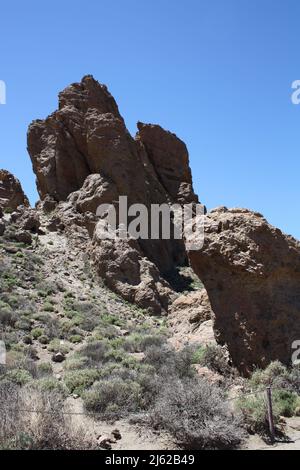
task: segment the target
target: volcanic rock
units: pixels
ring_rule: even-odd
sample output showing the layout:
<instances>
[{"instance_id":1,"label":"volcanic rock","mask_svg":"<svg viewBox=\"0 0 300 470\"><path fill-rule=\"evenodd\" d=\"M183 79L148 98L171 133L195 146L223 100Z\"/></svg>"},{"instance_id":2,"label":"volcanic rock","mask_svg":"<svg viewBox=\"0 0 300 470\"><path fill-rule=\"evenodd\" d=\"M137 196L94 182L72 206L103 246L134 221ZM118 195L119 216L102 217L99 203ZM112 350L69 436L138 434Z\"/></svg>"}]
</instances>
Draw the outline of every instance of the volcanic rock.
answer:
<instances>
[{"instance_id":1,"label":"volcanic rock","mask_svg":"<svg viewBox=\"0 0 300 470\"><path fill-rule=\"evenodd\" d=\"M293 341L300 338L300 243L292 237L285 235L278 229L270 225L260 214L244 209L228 209L221 207L204 216L205 226L204 247L188 253L192 267L206 287L215 316L214 331L219 344L227 344L233 363L242 373L247 374L255 367L264 367L274 360L279 360L287 365L291 360Z\"/></svg>"},{"instance_id":2,"label":"volcanic rock","mask_svg":"<svg viewBox=\"0 0 300 470\"><path fill-rule=\"evenodd\" d=\"M97 221L96 212L100 204L113 204L118 215L119 207L118 202L119 196L126 196L128 205L142 204L149 209L152 204L185 204L199 201L193 191L191 173L185 144L173 134L155 125L138 123L139 131L134 139L129 133L115 101L105 86L98 83L92 76L88 75L79 83L72 84L59 94L59 109L44 120L33 121L28 130L28 149L37 179L37 186L45 211L49 210L48 200L52 211L56 200L59 204L54 209L52 228L64 226L83 233L85 228L92 242L89 246L90 254L102 276L109 286L124 297L156 312L167 307L166 294L169 288L165 279L167 275L176 265L187 263L187 257L183 240L143 239L132 241L129 236L127 240L104 240L95 233Z\"/></svg>"},{"instance_id":3,"label":"volcanic rock","mask_svg":"<svg viewBox=\"0 0 300 470\"><path fill-rule=\"evenodd\" d=\"M8 171L1 169L0 172L0 208L5 210L8 209L11 211L15 210L19 205L29 206L29 202L27 198L24 193L20 183L18 179Z\"/></svg>"}]
</instances>

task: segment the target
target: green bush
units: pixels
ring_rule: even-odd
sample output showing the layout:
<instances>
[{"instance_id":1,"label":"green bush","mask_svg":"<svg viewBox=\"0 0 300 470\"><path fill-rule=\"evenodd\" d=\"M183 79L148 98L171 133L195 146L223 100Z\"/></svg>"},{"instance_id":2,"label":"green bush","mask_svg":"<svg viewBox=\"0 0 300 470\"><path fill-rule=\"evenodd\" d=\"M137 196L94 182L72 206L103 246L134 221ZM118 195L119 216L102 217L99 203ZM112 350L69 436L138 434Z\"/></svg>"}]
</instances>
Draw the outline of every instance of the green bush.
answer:
<instances>
[{"instance_id":1,"label":"green bush","mask_svg":"<svg viewBox=\"0 0 300 470\"><path fill-rule=\"evenodd\" d=\"M162 345L161 347L153 346L149 347L145 352L145 357L144 362L155 367L157 373L160 377L162 381L172 376L181 378L186 377L191 377L196 374L193 366L193 349L189 347L186 347L179 351L176 351L168 345Z\"/></svg>"},{"instance_id":2,"label":"green bush","mask_svg":"<svg viewBox=\"0 0 300 470\"><path fill-rule=\"evenodd\" d=\"M203 363L205 359L204 360L206 348L202 346L197 346L199 347L196 347L192 357L192 362L195 364L201 364Z\"/></svg>"},{"instance_id":3,"label":"green bush","mask_svg":"<svg viewBox=\"0 0 300 470\"><path fill-rule=\"evenodd\" d=\"M264 398L260 396L246 396L240 398L237 402L237 408L242 412L245 424L247 428L250 432L256 433L260 433L265 434L268 430L267 412L266 403ZM274 415L274 423L277 424L280 416Z\"/></svg>"},{"instance_id":4,"label":"green bush","mask_svg":"<svg viewBox=\"0 0 300 470\"><path fill-rule=\"evenodd\" d=\"M53 339L49 344L47 349L51 352L57 353L58 352L63 353L61 354L66 354L70 351L70 347L65 343L57 339Z\"/></svg>"},{"instance_id":5,"label":"green bush","mask_svg":"<svg viewBox=\"0 0 300 470\"><path fill-rule=\"evenodd\" d=\"M112 419L124 417L130 413L138 411L140 407L142 399L141 392L141 388L138 383L130 381L127 382L119 379L113 379L111 380L102 380L95 383L92 388L83 395L84 405L87 412L98 413L107 419Z\"/></svg>"},{"instance_id":6,"label":"green bush","mask_svg":"<svg viewBox=\"0 0 300 470\"><path fill-rule=\"evenodd\" d=\"M275 361L270 363L266 369L262 370L258 369L259 370L254 371L249 381L249 386L255 389L259 388L263 386L271 386L275 389L284 389L295 392L300 394L300 369L298 366L294 366L289 369L278 361Z\"/></svg>"},{"instance_id":7,"label":"green bush","mask_svg":"<svg viewBox=\"0 0 300 470\"><path fill-rule=\"evenodd\" d=\"M112 350L111 346L110 346L108 341L102 340L104 341L92 341L89 343L82 349L81 353L89 359L91 365L95 365L98 366L105 362L107 362L108 358L107 357L109 352L113 351Z\"/></svg>"},{"instance_id":8,"label":"green bush","mask_svg":"<svg viewBox=\"0 0 300 470\"><path fill-rule=\"evenodd\" d=\"M44 345L49 343L49 339L48 336L44 335L42 335L38 337L39 342Z\"/></svg>"},{"instance_id":9,"label":"green bush","mask_svg":"<svg viewBox=\"0 0 300 470\"><path fill-rule=\"evenodd\" d=\"M31 334L34 339L38 339L40 336L44 335L44 330L45 329L37 327L39 328L34 328L31 332Z\"/></svg>"},{"instance_id":10,"label":"green bush","mask_svg":"<svg viewBox=\"0 0 300 470\"><path fill-rule=\"evenodd\" d=\"M133 352L144 352L148 348L153 346L160 347L166 342L166 338L161 335L145 335L138 333L134 333L124 339L123 347L126 351Z\"/></svg>"},{"instance_id":11,"label":"green bush","mask_svg":"<svg viewBox=\"0 0 300 470\"><path fill-rule=\"evenodd\" d=\"M3 377L6 381L22 386L31 381L32 380L32 376L27 370L23 369L12 369L7 372Z\"/></svg>"},{"instance_id":12,"label":"green bush","mask_svg":"<svg viewBox=\"0 0 300 470\"><path fill-rule=\"evenodd\" d=\"M32 324L29 318L25 317L21 317L15 324L15 328L20 330L27 331L31 331L32 325Z\"/></svg>"},{"instance_id":13,"label":"green bush","mask_svg":"<svg viewBox=\"0 0 300 470\"><path fill-rule=\"evenodd\" d=\"M88 357L84 356L72 355L71 357L67 359L64 363L64 369L67 370L73 370L82 369L86 368L89 362L89 361Z\"/></svg>"},{"instance_id":14,"label":"green bush","mask_svg":"<svg viewBox=\"0 0 300 470\"><path fill-rule=\"evenodd\" d=\"M51 304L48 300L47 302L45 302L43 306L43 310L47 312L54 312L54 308L52 304L52 302Z\"/></svg>"},{"instance_id":15,"label":"green bush","mask_svg":"<svg viewBox=\"0 0 300 470\"><path fill-rule=\"evenodd\" d=\"M295 392L291 392L287 390L281 389L283 390L273 390L273 405L277 410L278 414L282 416L289 417L296 415L296 410L299 404L299 400L300 398Z\"/></svg>"},{"instance_id":16,"label":"green bush","mask_svg":"<svg viewBox=\"0 0 300 470\"><path fill-rule=\"evenodd\" d=\"M51 363L49 362L42 362L44 363L39 363L37 366L37 372L39 377L45 376L52 375L53 371L53 368Z\"/></svg>"},{"instance_id":17,"label":"green bush","mask_svg":"<svg viewBox=\"0 0 300 470\"><path fill-rule=\"evenodd\" d=\"M59 381L56 378L52 377L43 377L32 382L30 386L42 392L54 392L60 394L65 397L67 396L67 391L65 386Z\"/></svg>"},{"instance_id":18,"label":"green bush","mask_svg":"<svg viewBox=\"0 0 300 470\"><path fill-rule=\"evenodd\" d=\"M70 336L69 341L72 343L76 344L81 342L83 338L82 337L81 335L77 334L75 335Z\"/></svg>"},{"instance_id":19,"label":"green bush","mask_svg":"<svg viewBox=\"0 0 300 470\"><path fill-rule=\"evenodd\" d=\"M66 372L64 379L65 384L68 389L71 393L76 393L80 395L82 394L84 390L88 388L99 378L100 374L97 369L81 369L79 370Z\"/></svg>"}]
</instances>

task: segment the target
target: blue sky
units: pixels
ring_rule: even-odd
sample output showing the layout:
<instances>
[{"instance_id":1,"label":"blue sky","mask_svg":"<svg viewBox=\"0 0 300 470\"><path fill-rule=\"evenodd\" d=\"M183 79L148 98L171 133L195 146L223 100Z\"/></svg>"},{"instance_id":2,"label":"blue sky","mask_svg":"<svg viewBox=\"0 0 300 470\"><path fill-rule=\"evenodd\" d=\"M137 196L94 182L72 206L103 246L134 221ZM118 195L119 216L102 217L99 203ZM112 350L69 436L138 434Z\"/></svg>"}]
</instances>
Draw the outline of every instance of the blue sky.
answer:
<instances>
[{"instance_id":1,"label":"blue sky","mask_svg":"<svg viewBox=\"0 0 300 470\"><path fill-rule=\"evenodd\" d=\"M117 101L131 133L135 134L137 121L158 123L177 134L188 145L195 188L202 202L210 208L220 205L247 207L263 213L271 223L300 239L299 209L300 191L299 179L300 107L291 103L291 83L300 78L300 4L298 0L138 0L54 0L50 2L11 0L1 3L0 56L0 78L7 84L7 105L0 105L0 166L8 169L18 176L32 203L36 201L35 181L26 147L26 128L33 119L43 118L56 109L58 92L70 83L80 80L83 75L90 74L107 85Z\"/></svg>"}]
</instances>

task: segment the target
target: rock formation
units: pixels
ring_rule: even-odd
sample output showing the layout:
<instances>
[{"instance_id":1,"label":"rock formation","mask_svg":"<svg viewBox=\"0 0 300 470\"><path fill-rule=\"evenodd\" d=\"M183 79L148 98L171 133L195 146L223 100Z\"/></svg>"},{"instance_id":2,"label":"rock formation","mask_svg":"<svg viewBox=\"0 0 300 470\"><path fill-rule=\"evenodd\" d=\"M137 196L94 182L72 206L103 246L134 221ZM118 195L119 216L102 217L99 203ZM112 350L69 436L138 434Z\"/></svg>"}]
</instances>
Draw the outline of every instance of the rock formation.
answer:
<instances>
[{"instance_id":1,"label":"rock formation","mask_svg":"<svg viewBox=\"0 0 300 470\"><path fill-rule=\"evenodd\" d=\"M24 193L20 183L18 179L8 171L1 169L0 172L0 210L8 210L12 211L16 209L21 205L25 206L29 206L29 202L27 198Z\"/></svg>"},{"instance_id":2,"label":"rock formation","mask_svg":"<svg viewBox=\"0 0 300 470\"><path fill-rule=\"evenodd\" d=\"M245 209L228 209L221 207L204 216L205 222L205 236L203 248L196 251L190 251L189 256L192 267L206 287L215 317L214 329L218 342L227 345L235 366L242 372L247 374L254 366L265 367L271 360L278 360L288 364L291 360L293 341L300 338L300 243L291 237L283 234L280 230L273 227L259 214Z\"/></svg>"},{"instance_id":3,"label":"rock formation","mask_svg":"<svg viewBox=\"0 0 300 470\"><path fill-rule=\"evenodd\" d=\"M59 109L44 120L33 121L28 130L28 149L36 176L38 189L45 211L56 206L52 228L73 225L86 228L91 239L90 253L107 284L125 297L143 307L149 307L157 313L166 308L168 293L171 289L164 278L177 265L188 261L183 240L101 240L95 228L97 220L95 213L100 204L114 204L118 211L118 196L127 196L129 205L138 203L150 208L151 204L182 204L199 201L193 191L187 148L184 143L173 134L156 125L138 123L139 131L134 139L127 130L116 103L105 86L100 84L90 76L85 76L80 83L74 83L59 94Z\"/></svg>"},{"instance_id":4,"label":"rock formation","mask_svg":"<svg viewBox=\"0 0 300 470\"><path fill-rule=\"evenodd\" d=\"M214 315L210 304L206 290L202 287L198 290L183 294L176 298L169 310L168 318L168 322L173 334L170 341L176 349L188 344L200 344L203 346L216 345L213 329L213 319Z\"/></svg>"}]
</instances>

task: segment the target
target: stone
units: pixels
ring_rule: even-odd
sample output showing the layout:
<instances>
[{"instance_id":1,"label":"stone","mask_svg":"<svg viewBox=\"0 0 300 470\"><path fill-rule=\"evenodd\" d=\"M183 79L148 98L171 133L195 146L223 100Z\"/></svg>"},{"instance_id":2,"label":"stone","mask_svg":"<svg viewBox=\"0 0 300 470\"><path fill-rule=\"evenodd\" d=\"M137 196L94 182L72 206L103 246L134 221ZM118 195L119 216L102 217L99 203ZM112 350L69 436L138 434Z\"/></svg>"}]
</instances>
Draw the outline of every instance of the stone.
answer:
<instances>
[{"instance_id":1,"label":"stone","mask_svg":"<svg viewBox=\"0 0 300 470\"><path fill-rule=\"evenodd\" d=\"M16 209L21 205L28 207L29 203L28 199L25 194L18 179L7 170L1 169L0 172L0 206L2 210L8 210L12 211Z\"/></svg>"},{"instance_id":2,"label":"stone","mask_svg":"<svg viewBox=\"0 0 300 470\"><path fill-rule=\"evenodd\" d=\"M14 254L18 253L20 250L21 249L12 245L6 245L5 244L4 249L7 253Z\"/></svg>"},{"instance_id":3,"label":"stone","mask_svg":"<svg viewBox=\"0 0 300 470\"><path fill-rule=\"evenodd\" d=\"M121 431L120 433L119 429L114 429L111 434L112 434L113 437L117 440L121 440L122 438Z\"/></svg>"},{"instance_id":4,"label":"stone","mask_svg":"<svg viewBox=\"0 0 300 470\"><path fill-rule=\"evenodd\" d=\"M65 355L63 353L59 352L55 353L54 353L51 358L53 362L60 363L64 361L65 359Z\"/></svg>"},{"instance_id":5,"label":"stone","mask_svg":"<svg viewBox=\"0 0 300 470\"><path fill-rule=\"evenodd\" d=\"M205 227L204 247L198 250L188 252L192 267L206 287L215 318L214 323L215 336L219 343L227 346L234 366L246 376L256 367L265 368L271 361L278 360L285 364L289 364L291 360L293 341L300 338L300 243L290 236L284 234L278 229L270 225L260 214L244 209L215 209L204 217Z\"/></svg>"},{"instance_id":6,"label":"stone","mask_svg":"<svg viewBox=\"0 0 300 470\"><path fill-rule=\"evenodd\" d=\"M23 230L17 230L14 234L13 236L15 240L21 243L22 243L30 245L32 242L32 236L30 233L30 232Z\"/></svg>"},{"instance_id":7,"label":"stone","mask_svg":"<svg viewBox=\"0 0 300 470\"><path fill-rule=\"evenodd\" d=\"M138 132L135 138L130 135L114 99L105 86L98 83L92 76L88 75L79 83L74 83L59 94L59 108L46 119L35 121L28 128L28 149L36 176L38 189L41 199L41 207L48 201L56 202L52 220L48 225L48 229L57 230L61 227L66 227L67 232L80 243L80 237L91 239L87 252L93 260L97 270L109 287L125 298L156 313L163 312L169 307L171 289L166 278L176 265L187 263L187 256L183 240L134 240L103 240L94 232L99 218L95 215L100 204L113 204L118 214L118 196L126 196L129 205L138 203L150 208L151 204L183 204L199 201L193 190L187 149L184 143L175 135L156 125L138 123ZM124 252L129 256L125 262ZM138 263L132 270L133 263Z\"/></svg>"},{"instance_id":8,"label":"stone","mask_svg":"<svg viewBox=\"0 0 300 470\"><path fill-rule=\"evenodd\" d=\"M112 439L111 437L107 435L103 435L98 437L98 443L99 447L104 448L102 449L110 450L112 447Z\"/></svg>"}]
</instances>

